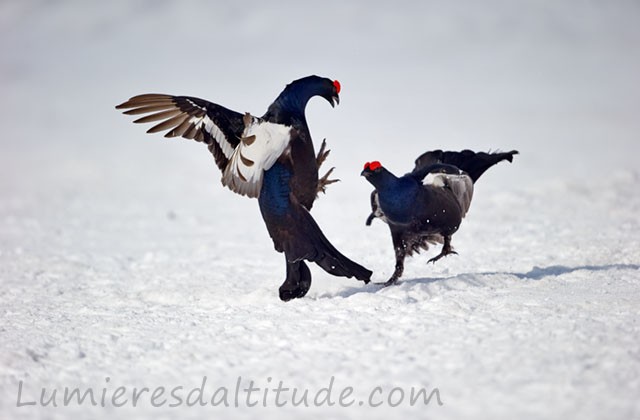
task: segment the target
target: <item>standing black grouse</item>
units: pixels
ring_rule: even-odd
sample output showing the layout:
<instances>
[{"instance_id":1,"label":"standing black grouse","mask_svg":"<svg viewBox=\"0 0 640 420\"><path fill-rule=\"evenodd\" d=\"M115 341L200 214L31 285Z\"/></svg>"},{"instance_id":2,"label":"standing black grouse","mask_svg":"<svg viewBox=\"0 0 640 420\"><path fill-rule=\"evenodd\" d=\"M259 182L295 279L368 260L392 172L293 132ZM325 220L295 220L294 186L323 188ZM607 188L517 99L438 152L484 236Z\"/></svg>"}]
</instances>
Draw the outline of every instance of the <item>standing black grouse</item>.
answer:
<instances>
[{"instance_id":1,"label":"standing black grouse","mask_svg":"<svg viewBox=\"0 0 640 420\"><path fill-rule=\"evenodd\" d=\"M324 140L317 157L305 116L306 105L312 97L321 96L333 106L339 102L340 83L317 76L309 76L290 83L268 108L262 118L240 113L195 97L148 94L136 96L117 106L116 109L129 109L123 113L130 115L151 114L133 121L139 123L162 121L146 132L151 133L166 131L165 137L181 137L206 143L222 173L222 183L237 194L258 198L260 210L276 250L286 255L286 278L279 290L280 298L285 301L304 296L311 286L311 274L304 260L315 262L327 272L337 276L354 277L367 283L372 273L367 269L345 257L326 238L309 212L319 192L325 190L326 185L336 181L327 179L333 168L322 178L318 178L318 169L327 156Z\"/></svg>"},{"instance_id":2,"label":"standing black grouse","mask_svg":"<svg viewBox=\"0 0 640 420\"><path fill-rule=\"evenodd\" d=\"M473 193L474 184L483 173L492 166L505 159L511 162L517 151L502 153L478 153L468 150L457 152L436 150L424 153L415 162L414 171L398 178L376 161L366 163L362 174L375 188L371 195L372 214L367 218L366 225L370 225L374 218L380 218L389 225L396 258L395 271L384 286L393 285L403 274L405 257L423 249L427 250L429 244L443 243L442 251L428 262L434 262L449 254L457 254L451 247L451 237L458 229L462 219L469 209Z\"/></svg>"}]
</instances>

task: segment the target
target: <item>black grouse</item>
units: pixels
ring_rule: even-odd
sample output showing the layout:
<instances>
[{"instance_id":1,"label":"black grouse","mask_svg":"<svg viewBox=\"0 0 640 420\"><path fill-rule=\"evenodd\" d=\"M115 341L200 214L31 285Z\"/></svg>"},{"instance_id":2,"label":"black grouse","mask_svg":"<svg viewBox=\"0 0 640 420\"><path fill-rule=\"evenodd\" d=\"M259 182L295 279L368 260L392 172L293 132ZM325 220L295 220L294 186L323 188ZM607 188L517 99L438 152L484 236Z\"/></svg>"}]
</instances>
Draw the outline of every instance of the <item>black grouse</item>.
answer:
<instances>
[{"instance_id":1,"label":"black grouse","mask_svg":"<svg viewBox=\"0 0 640 420\"><path fill-rule=\"evenodd\" d=\"M366 163L362 174L375 188L371 195L372 212L366 222L367 227L377 216L389 225L396 258L395 270L385 286L393 285L403 274L405 257L423 249L427 250L429 244L443 243L442 251L428 262L434 262L447 255L456 253L451 246L451 237L458 229L462 219L468 212L473 194L474 184L487 169L503 160L511 162L517 151L502 153L477 153L467 149L459 152L435 150L424 153L416 161L413 171L401 177L397 177L386 169L377 161Z\"/></svg>"},{"instance_id":2,"label":"black grouse","mask_svg":"<svg viewBox=\"0 0 640 420\"><path fill-rule=\"evenodd\" d=\"M181 137L205 143L222 173L222 184L239 194L258 198L261 213L276 250L286 255L286 278L279 290L279 297L284 301L305 296L311 285L311 274L304 260L315 262L327 272L336 276L353 277L368 283L372 272L342 255L328 240L309 213L319 192L334 180L327 179L333 168L319 180L318 170L327 155L324 140L317 157L305 116L305 108L311 97L322 96L333 106L339 102L340 85L338 81L316 76L309 76L289 83L261 117L239 113L197 97L148 94L136 96L117 106L116 109L128 109L124 113L130 115L151 114L133 121L139 123L159 121L148 133L167 131L165 137Z\"/></svg>"}]
</instances>

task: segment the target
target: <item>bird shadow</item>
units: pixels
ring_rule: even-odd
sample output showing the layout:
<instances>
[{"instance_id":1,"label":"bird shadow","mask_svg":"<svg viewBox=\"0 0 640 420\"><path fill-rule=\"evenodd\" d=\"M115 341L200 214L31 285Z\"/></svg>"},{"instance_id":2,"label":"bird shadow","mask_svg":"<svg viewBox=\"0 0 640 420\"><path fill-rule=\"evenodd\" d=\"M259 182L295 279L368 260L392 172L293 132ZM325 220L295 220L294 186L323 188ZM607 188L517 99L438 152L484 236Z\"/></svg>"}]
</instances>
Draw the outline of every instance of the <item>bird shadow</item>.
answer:
<instances>
[{"instance_id":1,"label":"bird shadow","mask_svg":"<svg viewBox=\"0 0 640 420\"><path fill-rule=\"evenodd\" d=\"M470 284L483 285L481 281L474 281L472 277L479 276L486 276L501 275L512 276L522 280L540 280L546 277L563 275L579 271L599 272L613 270L640 270L640 264L606 264L604 265L581 265L572 267L561 265L554 265L546 267L541 267L535 266L527 272L492 271L473 273L462 273L454 276L444 277L420 278L401 280L397 285L408 284L430 284L455 279L463 279ZM352 287L340 291L332 295L326 295L321 297L339 297L346 298L361 293L376 293L382 290L386 289L382 283L370 283L362 287Z\"/></svg>"}]
</instances>

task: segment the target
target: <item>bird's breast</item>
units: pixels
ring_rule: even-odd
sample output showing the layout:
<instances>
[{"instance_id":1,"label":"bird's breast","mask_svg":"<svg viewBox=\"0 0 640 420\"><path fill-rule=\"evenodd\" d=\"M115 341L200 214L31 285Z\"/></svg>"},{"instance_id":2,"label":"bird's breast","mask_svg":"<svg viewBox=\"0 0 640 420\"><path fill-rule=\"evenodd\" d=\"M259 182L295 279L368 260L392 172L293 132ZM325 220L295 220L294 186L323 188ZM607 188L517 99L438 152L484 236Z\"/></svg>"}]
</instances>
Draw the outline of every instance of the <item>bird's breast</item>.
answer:
<instances>
[{"instance_id":1,"label":"bird's breast","mask_svg":"<svg viewBox=\"0 0 640 420\"><path fill-rule=\"evenodd\" d=\"M291 189L290 190L291 172L289 167L277 161L270 169L265 172L259 197L258 198L261 211L264 217L270 216L277 217L283 217L290 211L290 200L289 196Z\"/></svg>"},{"instance_id":2,"label":"bird's breast","mask_svg":"<svg viewBox=\"0 0 640 420\"><path fill-rule=\"evenodd\" d=\"M404 188L401 186L384 191L379 191L379 202L380 208L390 223L391 222L397 224L410 224L415 219L416 193L415 189L411 188Z\"/></svg>"}]
</instances>

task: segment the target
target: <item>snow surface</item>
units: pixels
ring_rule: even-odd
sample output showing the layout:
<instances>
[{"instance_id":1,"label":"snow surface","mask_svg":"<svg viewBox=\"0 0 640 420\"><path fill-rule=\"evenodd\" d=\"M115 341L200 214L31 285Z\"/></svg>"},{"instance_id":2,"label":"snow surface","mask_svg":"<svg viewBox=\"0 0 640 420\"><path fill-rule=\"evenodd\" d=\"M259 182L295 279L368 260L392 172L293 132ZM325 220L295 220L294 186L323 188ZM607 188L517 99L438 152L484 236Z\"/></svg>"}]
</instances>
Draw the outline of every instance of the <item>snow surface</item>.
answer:
<instances>
[{"instance_id":1,"label":"snow surface","mask_svg":"<svg viewBox=\"0 0 640 420\"><path fill-rule=\"evenodd\" d=\"M0 110L3 129L0 148L0 419L134 418L248 418L629 419L640 419L640 171L636 165L640 149L640 7L636 1L335 2L240 2L62 1L0 1ZM394 270L388 227L378 221L366 229L370 186L358 175L364 162L378 159L393 172L409 171L416 156L432 148L519 149L513 164L501 163L477 183L471 210L452 242L459 254L427 266L431 253L409 259L401 285L385 289L331 276L312 266L314 284L306 298L284 304L278 300L277 289L284 277L283 257L274 252L255 201L234 195L220 185L220 174L203 145L147 135L112 107L135 94L153 92L199 96L241 112L262 113L287 82L312 73L341 80L341 105L332 110L322 99L312 101L306 112L317 147L326 136L340 183L332 185L312 213L332 242L344 253L374 270L374 280L383 282ZM37 400L40 390L87 389L146 388L198 388L207 376L207 392L237 384L276 388L276 384L317 392L333 382L334 392L353 386L353 406L276 407L272 399L255 407L152 407L148 395L136 406L16 406L19 384L24 384L22 401ZM438 389L443 404L368 407L367 398L377 386L387 394L395 387Z\"/></svg>"}]
</instances>

